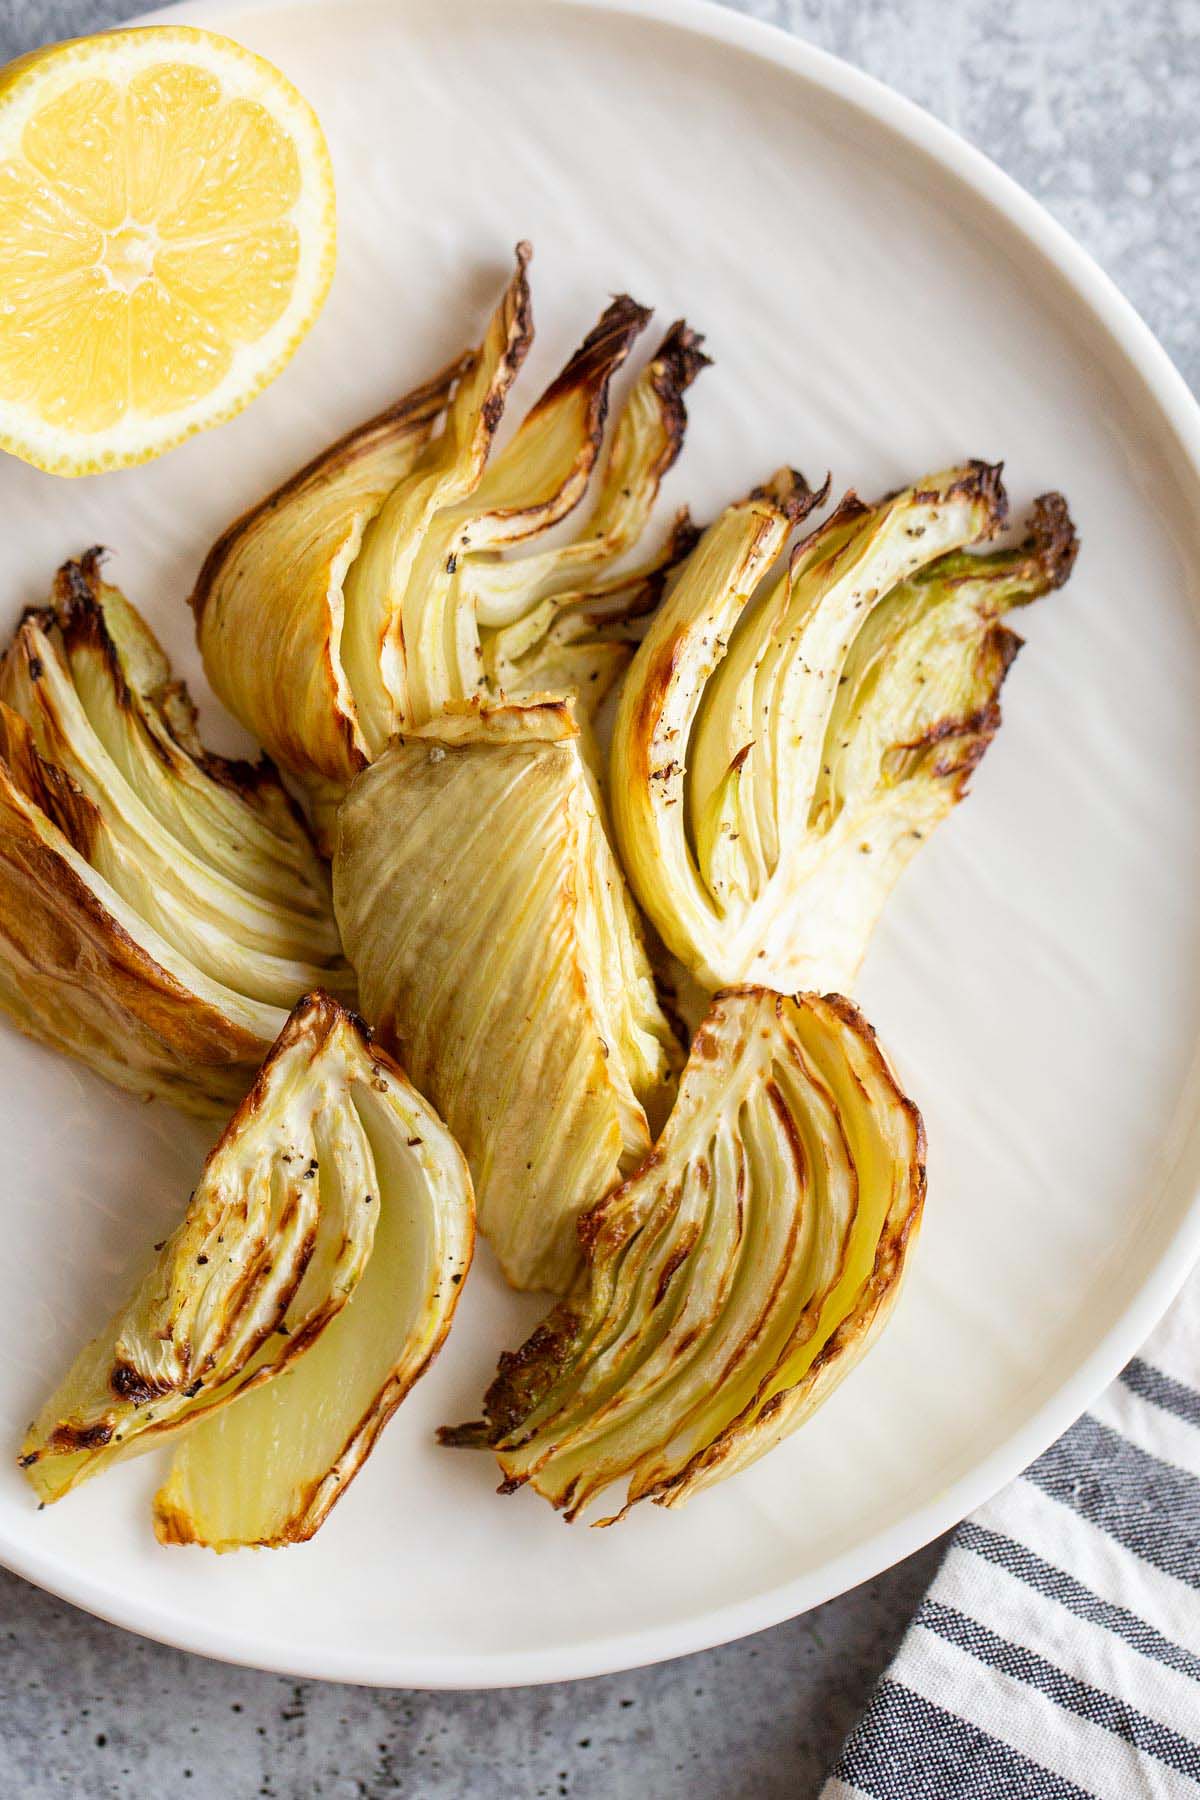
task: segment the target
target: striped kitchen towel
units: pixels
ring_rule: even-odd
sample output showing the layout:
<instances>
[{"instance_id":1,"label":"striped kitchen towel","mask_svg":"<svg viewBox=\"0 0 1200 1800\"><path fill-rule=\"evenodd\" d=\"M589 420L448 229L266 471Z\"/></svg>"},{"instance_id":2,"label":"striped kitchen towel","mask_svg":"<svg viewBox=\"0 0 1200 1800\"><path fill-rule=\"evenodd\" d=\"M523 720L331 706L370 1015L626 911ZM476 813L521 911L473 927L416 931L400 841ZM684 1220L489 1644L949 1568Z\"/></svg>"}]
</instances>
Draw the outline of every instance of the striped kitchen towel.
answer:
<instances>
[{"instance_id":1,"label":"striped kitchen towel","mask_svg":"<svg viewBox=\"0 0 1200 1800\"><path fill-rule=\"evenodd\" d=\"M822 1793L821 1800L1165 1800L1200 1794L1200 1278L1195 1275L1148 1345L1099 1401L1020 1478L955 1532L940 1571Z\"/></svg>"}]
</instances>

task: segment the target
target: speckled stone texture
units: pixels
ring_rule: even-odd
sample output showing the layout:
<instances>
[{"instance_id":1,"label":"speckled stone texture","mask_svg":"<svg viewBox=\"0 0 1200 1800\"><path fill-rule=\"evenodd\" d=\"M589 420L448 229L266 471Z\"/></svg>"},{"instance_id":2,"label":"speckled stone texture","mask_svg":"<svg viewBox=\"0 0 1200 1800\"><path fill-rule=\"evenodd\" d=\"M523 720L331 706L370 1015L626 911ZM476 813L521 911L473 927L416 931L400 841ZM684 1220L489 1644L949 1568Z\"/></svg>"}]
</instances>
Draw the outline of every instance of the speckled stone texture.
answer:
<instances>
[{"instance_id":1,"label":"speckled stone texture","mask_svg":"<svg viewBox=\"0 0 1200 1800\"><path fill-rule=\"evenodd\" d=\"M530 1800L570 1795L575 1800L809 1800L937 1565L936 1545L859 1590L755 1639L646 1671L571 1685L484 1695L378 1692L251 1674L164 1649L102 1624L0 1572L0 1800L39 1800L52 1795L233 1800L259 1795L285 1800L367 1800L399 1794L426 1800ZM1194 386L1200 383L1200 338L1194 297L1200 213L1200 0L897 0L741 0L741 10L788 28L856 64L917 100L980 146L1046 204L1117 279ZM0 0L0 61L52 39L116 22L136 0Z\"/></svg>"}]
</instances>

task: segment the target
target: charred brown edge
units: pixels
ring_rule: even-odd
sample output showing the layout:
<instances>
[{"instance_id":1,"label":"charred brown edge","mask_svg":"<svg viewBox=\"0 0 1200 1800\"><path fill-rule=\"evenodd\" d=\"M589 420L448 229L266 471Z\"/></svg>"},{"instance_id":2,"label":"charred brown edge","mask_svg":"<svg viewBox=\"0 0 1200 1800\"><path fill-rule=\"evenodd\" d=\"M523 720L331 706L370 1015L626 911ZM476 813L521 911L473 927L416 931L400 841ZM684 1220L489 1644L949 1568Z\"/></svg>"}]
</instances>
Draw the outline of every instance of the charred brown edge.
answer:
<instances>
[{"instance_id":1,"label":"charred brown edge","mask_svg":"<svg viewBox=\"0 0 1200 1800\"><path fill-rule=\"evenodd\" d=\"M437 1441L449 1448L479 1448L495 1446L515 1432L539 1404L575 1353L584 1317L576 1301L570 1298L557 1304L516 1351L500 1353L496 1375L483 1397L484 1420L440 1428ZM594 1261L597 1242L630 1185L663 1160L662 1151L653 1147L628 1177L581 1214L576 1222L576 1233L585 1264ZM525 1477L507 1478L498 1491L509 1494L524 1484ZM639 1228L631 1222L613 1248L620 1248Z\"/></svg>"},{"instance_id":2,"label":"charred brown edge","mask_svg":"<svg viewBox=\"0 0 1200 1800\"><path fill-rule=\"evenodd\" d=\"M77 1425L67 1422L58 1425L48 1438L44 1448L19 1455L16 1460L18 1469L26 1470L36 1465L46 1457L77 1454L88 1450L104 1448L113 1438L114 1427L110 1420L101 1420L88 1425Z\"/></svg>"},{"instance_id":3,"label":"charred brown edge","mask_svg":"<svg viewBox=\"0 0 1200 1800\"><path fill-rule=\"evenodd\" d=\"M573 1354L582 1320L579 1309L569 1301L558 1304L515 1352L502 1352L497 1365L497 1373L484 1395L485 1420L438 1429L438 1442L447 1447L474 1447L495 1443L517 1429L541 1401Z\"/></svg>"},{"instance_id":4,"label":"charred brown edge","mask_svg":"<svg viewBox=\"0 0 1200 1800\"><path fill-rule=\"evenodd\" d=\"M54 578L50 605L44 608L29 609L23 617L33 617L45 629L57 624L66 646L79 645L97 649L108 668L121 706L127 710L134 702L114 643L108 630L99 595L103 585L102 566L110 553L104 546L95 545L59 566Z\"/></svg>"},{"instance_id":5,"label":"charred brown edge","mask_svg":"<svg viewBox=\"0 0 1200 1800\"><path fill-rule=\"evenodd\" d=\"M784 466L774 473L767 482L751 490L749 497L750 502L767 503L777 509L790 528L800 524L827 500L830 489L830 478L828 474L819 489L813 489L799 469Z\"/></svg>"},{"instance_id":6,"label":"charred brown edge","mask_svg":"<svg viewBox=\"0 0 1200 1800\"><path fill-rule=\"evenodd\" d=\"M667 640L656 647L638 685L629 735L634 777L638 784L648 787L652 778L651 755L654 734L689 635L688 627L678 627Z\"/></svg>"},{"instance_id":7,"label":"charred brown edge","mask_svg":"<svg viewBox=\"0 0 1200 1800\"><path fill-rule=\"evenodd\" d=\"M795 542L789 554L788 562L789 574L793 573L800 560L826 537L832 534L842 526L869 515L873 509L861 500L854 490L849 490L841 498L828 516ZM831 477L827 476L817 503L823 503L831 490Z\"/></svg>"},{"instance_id":8,"label":"charred brown edge","mask_svg":"<svg viewBox=\"0 0 1200 1800\"><path fill-rule=\"evenodd\" d=\"M92 546L77 558L66 561L56 572L50 605L25 609L12 648L19 643L23 627L30 620L47 634L56 626L67 649L78 646L92 649L104 660L120 706L126 712L152 706L156 718L181 754L212 779L253 805L267 792L275 793L306 836L309 830L298 807L283 785L273 762L264 752L255 760L225 757L200 745L182 744L162 703L171 698L183 706L194 723L198 712L185 682L174 678L145 695L132 694L116 645L107 627L100 595L103 587L102 565L111 553L102 546ZM146 734L150 750L169 768L170 762L155 732Z\"/></svg>"},{"instance_id":9,"label":"charred brown edge","mask_svg":"<svg viewBox=\"0 0 1200 1800\"><path fill-rule=\"evenodd\" d=\"M153 1376L139 1369L128 1360L118 1359L113 1365L109 1375L109 1385L113 1393L120 1399L132 1403L136 1409L173 1391L174 1384Z\"/></svg>"},{"instance_id":10,"label":"charred brown edge","mask_svg":"<svg viewBox=\"0 0 1200 1800\"><path fill-rule=\"evenodd\" d=\"M898 750L917 751L951 739L959 746L952 760L936 762L933 772L936 779L955 779L955 798L962 799L968 790L970 778L1003 723L999 694L1025 640L1005 624L992 622L980 641L977 651L977 678L987 686L986 698L969 714L937 720L918 736L895 745ZM1063 585L1070 576L1078 551L1078 541L1065 499L1059 493L1048 493L1035 500L1027 536L1017 549L980 560L964 554L950 583L969 585L992 569L1002 578L1009 567L1013 576L1020 574L1022 561L1030 566L1027 589L1016 602L1023 605ZM983 565L977 572L966 566L975 560ZM936 562L926 573L937 579Z\"/></svg>"},{"instance_id":11,"label":"charred brown edge","mask_svg":"<svg viewBox=\"0 0 1200 1800\"><path fill-rule=\"evenodd\" d=\"M185 1514L165 1503L160 1493L156 1495L153 1504L153 1516L155 1536L158 1542L165 1546L187 1547L196 1543L196 1537Z\"/></svg>"},{"instance_id":12,"label":"charred brown edge","mask_svg":"<svg viewBox=\"0 0 1200 1800\"><path fill-rule=\"evenodd\" d=\"M988 686L987 698L969 714L939 719L916 737L893 746L896 750L917 751L950 741L957 747L950 760L936 759L932 773L936 779L955 779L955 799L962 799L968 790L970 779L1000 728L1002 713L999 695L1007 676L1025 641L1005 625L997 623L989 627L977 650L977 671Z\"/></svg>"},{"instance_id":13,"label":"charred brown edge","mask_svg":"<svg viewBox=\"0 0 1200 1800\"><path fill-rule=\"evenodd\" d=\"M952 588L992 580L1002 584L1004 599L997 611L1027 604L1064 585L1071 575L1079 549L1079 542L1065 497L1056 491L1037 496L1026 522L1026 535L1018 544L977 556L968 550L947 553L922 569L914 580L922 585L942 583Z\"/></svg>"},{"instance_id":14,"label":"charred brown edge","mask_svg":"<svg viewBox=\"0 0 1200 1800\"><path fill-rule=\"evenodd\" d=\"M1028 526L1028 535L1023 548L1035 557L1043 572L1047 591L1062 587L1070 577L1077 559L1080 543L1065 497L1057 491L1049 491L1035 498Z\"/></svg>"},{"instance_id":15,"label":"charred brown edge","mask_svg":"<svg viewBox=\"0 0 1200 1800\"><path fill-rule=\"evenodd\" d=\"M531 244L523 239L515 247L515 272L505 290L501 303L506 332L506 343L489 392L483 402L482 417L489 441L498 429L509 391L525 360L534 338L532 303L527 272L533 253ZM466 359L468 366L476 360L479 352L471 352Z\"/></svg>"},{"instance_id":16,"label":"charred brown edge","mask_svg":"<svg viewBox=\"0 0 1200 1800\"><path fill-rule=\"evenodd\" d=\"M1008 518L1009 504L1007 493L1003 483L1003 461L991 464L979 459L972 459L968 465L968 473L947 490L947 496L978 498L986 507L990 521L990 533L994 534L1003 528Z\"/></svg>"},{"instance_id":17,"label":"charred brown edge","mask_svg":"<svg viewBox=\"0 0 1200 1800\"><path fill-rule=\"evenodd\" d=\"M671 324L652 360L656 371L655 390L662 398L677 397L692 385L704 368L713 366L713 358L702 349L706 338L687 324L686 319L680 318Z\"/></svg>"},{"instance_id":18,"label":"charred brown edge","mask_svg":"<svg viewBox=\"0 0 1200 1800\"><path fill-rule=\"evenodd\" d=\"M613 1250L622 1248L640 1227L629 1222L619 1236L608 1230L611 1213L618 1212L629 1188L664 1161L664 1152L656 1145L647 1151L635 1168L613 1189L585 1210L576 1221L576 1236L585 1261L594 1261L600 1239L607 1232L610 1245Z\"/></svg>"},{"instance_id":19,"label":"charred brown edge","mask_svg":"<svg viewBox=\"0 0 1200 1800\"><path fill-rule=\"evenodd\" d=\"M264 1107L272 1066L286 1053L305 1031L310 1031L316 1045L326 1042L339 1023L346 1022L360 1031L361 1025L354 1014L326 990L318 988L301 997L292 1008L287 1019L263 1060L249 1089L205 1159L201 1176L202 1181L216 1157L233 1141L248 1119Z\"/></svg>"},{"instance_id":20,"label":"charred brown edge","mask_svg":"<svg viewBox=\"0 0 1200 1800\"><path fill-rule=\"evenodd\" d=\"M256 759L226 757L198 743L194 749L181 746L193 762L211 779L231 790L251 805L267 794L274 795L297 825L304 838L313 842L312 829L301 808L282 781L277 765L267 752L261 751ZM196 710L189 691L180 679L169 684L173 695L185 704L195 718ZM165 728L170 731L170 724L165 714L160 714Z\"/></svg>"},{"instance_id":21,"label":"charred brown edge","mask_svg":"<svg viewBox=\"0 0 1200 1800\"><path fill-rule=\"evenodd\" d=\"M659 405L666 443L655 468L655 479L659 482L679 457L686 434L688 416L683 396L704 369L712 365L713 359L703 351L704 336L692 329L683 318L672 323L650 364L650 380Z\"/></svg>"},{"instance_id":22,"label":"charred brown edge","mask_svg":"<svg viewBox=\"0 0 1200 1800\"><path fill-rule=\"evenodd\" d=\"M517 268L502 298L502 316L505 323L505 346L494 373L489 391L482 401L480 416L488 446L498 430L504 411L508 393L522 366L533 341L534 332L531 299L526 273L533 249L523 241L516 246ZM478 359L479 351L468 354L464 373L468 373ZM489 333L495 316L488 324Z\"/></svg>"},{"instance_id":23,"label":"charred brown edge","mask_svg":"<svg viewBox=\"0 0 1200 1800\"><path fill-rule=\"evenodd\" d=\"M229 1047L229 1054L221 1059L203 1058L207 1066L239 1066L261 1056L262 1044L194 994L162 967L107 909L94 891L51 845L46 845L29 825L30 848L39 869L54 864L53 886L64 892L68 902L89 918L100 932L120 948L147 992L162 996L169 1002L172 1017L192 1019L200 1009L208 1021L220 1028L220 1035ZM0 779L10 783L15 802L41 810L16 781L7 766L0 759ZM171 1055L179 1055L179 1047L147 1019L145 1025L157 1036ZM192 1044L188 1054L198 1056L197 1048Z\"/></svg>"},{"instance_id":24,"label":"charred brown edge","mask_svg":"<svg viewBox=\"0 0 1200 1800\"><path fill-rule=\"evenodd\" d=\"M641 305L625 293L613 299L563 367L534 404L527 416L527 422L574 391L588 394L588 430L597 449L606 419L611 378L627 357L634 342L650 321L652 310Z\"/></svg>"},{"instance_id":25,"label":"charred brown edge","mask_svg":"<svg viewBox=\"0 0 1200 1800\"><path fill-rule=\"evenodd\" d=\"M681 1232L680 1239L670 1253L660 1273L654 1297L651 1303L651 1311L656 1310L665 1299L673 1278L687 1261L698 1242L700 1231L699 1225L694 1223L686 1230ZM700 1164L700 1171L706 1170L707 1165ZM708 1179L703 1184L707 1189Z\"/></svg>"},{"instance_id":26,"label":"charred brown edge","mask_svg":"<svg viewBox=\"0 0 1200 1800\"><path fill-rule=\"evenodd\" d=\"M23 716L5 702L0 701L0 758L15 789L60 831L74 850L86 861L90 862L103 822L99 809L67 771L40 754L31 728Z\"/></svg>"},{"instance_id":27,"label":"charred brown edge","mask_svg":"<svg viewBox=\"0 0 1200 1800\"><path fill-rule=\"evenodd\" d=\"M107 1446L112 1439L114 1428L110 1421L99 1421L89 1426L74 1426L68 1423L57 1426L48 1439L46 1453L33 1453L32 1458L22 1458L22 1466L29 1466L30 1462L40 1460L42 1454L66 1455Z\"/></svg>"},{"instance_id":28,"label":"charred brown edge","mask_svg":"<svg viewBox=\"0 0 1200 1800\"><path fill-rule=\"evenodd\" d=\"M31 680L39 681L43 672L39 660L27 645L27 627L31 626L51 638L57 629L67 647L77 644L96 649L107 666L123 711L135 705L116 650L105 623L98 595L102 582L100 567L110 553L103 546L92 546L77 558L66 561L56 570L48 603L24 607L5 653L5 660L15 655L24 655Z\"/></svg>"},{"instance_id":29,"label":"charred brown edge","mask_svg":"<svg viewBox=\"0 0 1200 1800\"><path fill-rule=\"evenodd\" d=\"M673 520L667 544L664 550L664 574L673 573L677 565L686 559L696 547L703 534L703 528L694 521L689 509L686 505L678 511Z\"/></svg>"},{"instance_id":30,"label":"charred brown edge","mask_svg":"<svg viewBox=\"0 0 1200 1800\"><path fill-rule=\"evenodd\" d=\"M914 505L933 504L955 498L982 501L987 513L987 522L976 541L992 537L1002 530L1007 522L1009 511L1008 497L1003 484L1003 462L990 464L980 459L969 459L962 467L962 473L943 489L929 488L913 488L912 498ZM891 490L880 498L878 505L883 506L900 497L906 490L902 487Z\"/></svg>"}]
</instances>

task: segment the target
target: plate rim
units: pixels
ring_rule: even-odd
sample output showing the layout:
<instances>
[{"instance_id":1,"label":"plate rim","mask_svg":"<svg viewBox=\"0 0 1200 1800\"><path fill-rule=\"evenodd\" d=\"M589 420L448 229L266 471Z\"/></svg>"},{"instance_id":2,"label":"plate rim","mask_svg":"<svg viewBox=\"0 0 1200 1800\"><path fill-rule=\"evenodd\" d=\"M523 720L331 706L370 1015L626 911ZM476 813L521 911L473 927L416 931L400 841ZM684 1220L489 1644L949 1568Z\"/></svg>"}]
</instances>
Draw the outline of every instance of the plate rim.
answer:
<instances>
[{"instance_id":1,"label":"plate rim","mask_svg":"<svg viewBox=\"0 0 1200 1800\"><path fill-rule=\"evenodd\" d=\"M883 1573L961 1522L1027 1467L1079 1417L1143 1344L1200 1257L1200 1191L1198 1187L1136 1294L1067 1380L984 1457L927 1503L810 1572L742 1600L700 1610L688 1618L595 1638L573 1647L477 1654L409 1654L305 1650L175 1615L169 1606L115 1600L83 1572L0 1533L0 1565L53 1596L138 1635L215 1661L298 1678L433 1691L501 1689L616 1674L710 1649L783 1623ZM996 212L1054 269L1139 376L1200 479L1200 404L1152 331L1107 273L1045 207L983 152L933 115L877 78L786 29L711 0L541 0L567 9L644 20L755 56L827 92L923 152ZM355 0L181 0L113 26L112 30L188 22L236 32L236 18L290 6L333 9ZM487 6L492 0L443 0L443 5Z\"/></svg>"}]
</instances>

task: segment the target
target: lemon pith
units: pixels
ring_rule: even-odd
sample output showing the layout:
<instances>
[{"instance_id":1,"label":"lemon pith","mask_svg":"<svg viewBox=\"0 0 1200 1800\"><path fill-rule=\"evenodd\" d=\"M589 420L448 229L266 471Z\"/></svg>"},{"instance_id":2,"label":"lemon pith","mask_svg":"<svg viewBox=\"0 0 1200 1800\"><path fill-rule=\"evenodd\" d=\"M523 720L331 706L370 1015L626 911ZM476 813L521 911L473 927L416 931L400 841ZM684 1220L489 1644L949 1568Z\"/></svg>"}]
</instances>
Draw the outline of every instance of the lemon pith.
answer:
<instances>
[{"instance_id":1,"label":"lemon pith","mask_svg":"<svg viewBox=\"0 0 1200 1800\"><path fill-rule=\"evenodd\" d=\"M241 409L286 363L318 313L332 276L335 237L333 179L327 150L313 110L273 66L227 39L183 26L133 29L53 47L21 61L0 76L0 446L56 473L84 473L143 460Z\"/></svg>"}]
</instances>

